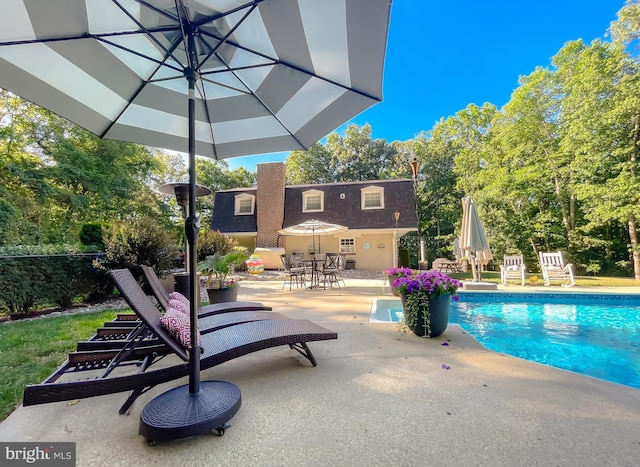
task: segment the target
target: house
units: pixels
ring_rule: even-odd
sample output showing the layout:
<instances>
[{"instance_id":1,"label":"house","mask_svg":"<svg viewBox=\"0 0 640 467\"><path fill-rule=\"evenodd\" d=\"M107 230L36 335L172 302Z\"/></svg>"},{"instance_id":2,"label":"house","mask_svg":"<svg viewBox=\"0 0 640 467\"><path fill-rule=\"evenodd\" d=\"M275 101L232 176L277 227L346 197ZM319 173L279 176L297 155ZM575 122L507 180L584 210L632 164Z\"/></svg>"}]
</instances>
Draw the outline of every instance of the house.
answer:
<instances>
[{"instance_id":1,"label":"house","mask_svg":"<svg viewBox=\"0 0 640 467\"><path fill-rule=\"evenodd\" d=\"M397 265L398 255L396 248L398 238L417 229L413 184L411 179L378 180L357 182L304 185L286 185L285 164L281 162L257 164L257 187L220 190L215 195L215 205L211 227L224 233L252 251L256 248L284 248L287 255L294 253L312 254L315 245L316 253L339 252L344 253L350 265L360 269L378 270ZM315 236L282 236L279 230L312 219L347 226L348 230L331 235Z\"/></svg>"}]
</instances>

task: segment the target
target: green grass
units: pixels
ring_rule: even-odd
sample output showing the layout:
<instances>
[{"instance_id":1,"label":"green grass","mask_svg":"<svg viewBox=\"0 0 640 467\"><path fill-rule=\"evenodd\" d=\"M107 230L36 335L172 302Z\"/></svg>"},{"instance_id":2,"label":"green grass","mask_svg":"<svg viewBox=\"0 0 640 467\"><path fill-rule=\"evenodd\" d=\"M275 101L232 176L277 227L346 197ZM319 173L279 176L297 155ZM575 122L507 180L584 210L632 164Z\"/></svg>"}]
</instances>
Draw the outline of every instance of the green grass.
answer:
<instances>
[{"instance_id":1,"label":"green grass","mask_svg":"<svg viewBox=\"0 0 640 467\"><path fill-rule=\"evenodd\" d=\"M40 383L54 371L67 357L68 353L75 350L77 342L91 337L104 322L115 318L117 311L105 311L101 312L74 314L27 321L13 321L0 323L0 373L2 377L0 389L0 421L5 419L22 400L23 391L26 385ZM640 282L630 278L600 277L576 277L576 285L592 287L639 287ZM500 282L500 274L496 272L482 272L482 281ZM469 281L473 275L469 272L449 274L458 279ZM542 285L542 276L538 274L528 274L527 279L534 275L538 277L539 285Z\"/></svg>"},{"instance_id":2,"label":"green grass","mask_svg":"<svg viewBox=\"0 0 640 467\"><path fill-rule=\"evenodd\" d=\"M23 391L26 385L40 383L65 361L69 352L74 351L78 342L91 337L104 322L114 319L118 312L112 311L99 312L57 316L27 321L11 321L0 324L0 372L2 379L0 386L0 420L4 420L22 400Z\"/></svg>"},{"instance_id":3,"label":"green grass","mask_svg":"<svg viewBox=\"0 0 640 467\"><path fill-rule=\"evenodd\" d=\"M578 276L577 276L576 275L575 280L577 286L598 287L640 287L640 282L632 278L624 277ZM500 283L500 273L488 271L481 274L482 281ZM454 278L462 280L472 280L472 272L447 274ZM538 279L538 285L542 287L543 283L542 274L530 273L526 275L527 284L529 284L529 279L535 275ZM561 285L561 281L552 281L552 287ZM513 279L510 283L516 283Z\"/></svg>"}]
</instances>

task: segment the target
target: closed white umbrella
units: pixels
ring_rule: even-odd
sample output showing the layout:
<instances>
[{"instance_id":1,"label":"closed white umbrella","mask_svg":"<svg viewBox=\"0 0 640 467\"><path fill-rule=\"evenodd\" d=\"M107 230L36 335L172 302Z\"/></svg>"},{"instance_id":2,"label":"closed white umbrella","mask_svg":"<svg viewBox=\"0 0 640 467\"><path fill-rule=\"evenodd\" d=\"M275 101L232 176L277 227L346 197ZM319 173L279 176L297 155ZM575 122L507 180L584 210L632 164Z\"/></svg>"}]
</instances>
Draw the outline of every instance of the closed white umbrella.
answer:
<instances>
[{"instance_id":1,"label":"closed white umbrella","mask_svg":"<svg viewBox=\"0 0 640 467\"><path fill-rule=\"evenodd\" d=\"M453 252L456 259L456 260L460 260L463 256L464 254L461 248L460 247L460 239L457 235L454 239L453 248Z\"/></svg>"},{"instance_id":2,"label":"closed white umbrella","mask_svg":"<svg viewBox=\"0 0 640 467\"><path fill-rule=\"evenodd\" d=\"M491 251L483 224L480 218L474 201L470 196L462 198L463 214L460 241L460 249L465 251L466 255L470 257L472 268L474 282L480 281L481 275L476 265L485 265L492 259L492 255Z\"/></svg>"},{"instance_id":3,"label":"closed white umbrella","mask_svg":"<svg viewBox=\"0 0 640 467\"><path fill-rule=\"evenodd\" d=\"M195 154L217 159L281 151L306 149L330 132L382 99L382 76L392 0L3 0L0 18L0 86L58 114L102 137L187 152L189 157L189 208L185 228L190 258L195 258L199 225L195 209L196 187ZM166 393L166 403L158 399L144 423L167 439L205 433L224 424L218 404L209 403L211 389L224 386L213 381L200 388L200 345L190 347L188 398L179 387ZM227 383L231 395L226 400L231 417L240 406L238 389ZM197 342L197 300L191 300L191 342ZM189 267L192 297L199 293L194 261Z\"/></svg>"}]
</instances>

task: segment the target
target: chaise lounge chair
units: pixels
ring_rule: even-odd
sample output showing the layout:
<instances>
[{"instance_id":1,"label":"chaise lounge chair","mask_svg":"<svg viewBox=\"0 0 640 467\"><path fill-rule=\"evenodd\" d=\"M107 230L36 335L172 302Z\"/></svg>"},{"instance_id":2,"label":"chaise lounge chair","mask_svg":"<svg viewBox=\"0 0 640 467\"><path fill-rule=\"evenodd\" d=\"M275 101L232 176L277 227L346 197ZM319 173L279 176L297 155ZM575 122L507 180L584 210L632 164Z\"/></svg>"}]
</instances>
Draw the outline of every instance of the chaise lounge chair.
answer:
<instances>
[{"instance_id":1,"label":"chaise lounge chair","mask_svg":"<svg viewBox=\"0 0 640 467\"><path fill-rule=\"evenodd\" d=\"M224 327L247 322L265 319L288 319L287 317L275 312L258 310L270 310L272 309L257 302L228 302L205 307L199 314L200 318L198 325L202 333L210 332ZM149 334L144 334L142 338L137 326L144 325L134 313L124 314L120 313L114 321L105 322L102 327L97 329L96 334L87 341L82 341L77 344L77 351L85 352L99 350L117 350L130 347L133 339L144 339L146 344L149 340ZM170 298L153 269L142 265L143 270L156 299L158 308L164 313L169 303ZM142 345L139 340L136 345Z\"/></svg>"},{"instance_id":2,"label":"chaise lounge chair","mask_svg":"<svg viewBox=\"0 0 640 467\"><path fill-rule=\"evenodd\" d=\"M198 323L201 334L220 328L241 323L266 319L288 319L287 317L275 312L271 312L272 308L264 305L258 302L237 301L213 304L202 307L198 310ZM153 268L145 265L141 265L146 280L161 311L165 313L169 305L170 297Z\"/></svg>"},{"instance_id":3,"label":"chaise lounge chair","mask_svg":"<svg viewBox=\"0 0 640 467\"><path fill-rule=\"evenodd\" d=\"M258 310L269 311L273 308L264 305L258 302L235 301L237 302L228 302L208 305L200 308L198 314L199 317L207 316L215 314L237 311L243 311ZM154 269L145 265L140 265L146 280L154 296L163 310L166 310L170 299L169 294L162 284Z\"/></svg>"},{"instance_id":4,"label":"chaise lounge chair","mask_svg":"<svg viewBox=\"0 0 640 467\"><path fill-rule=\"evenodd\" d=\"M24 406L131 391L130 395L120 409L120 413L125 413L137 397L159 384L189 375L188 351L177 342L161 324L160 319L162 315L133 278L129 270L123 269L109 272L119 291L142 321L136 329L139 334L129 341L133 344L119 350L80 352L73 352L67 361L42 384L30 385L25 388L23 402ZM313 366L317 366L317 361L306 343L315 341L337 339L337 334L308 320L298 319L264 319L219 327L214 330L202 330L201 343L202 351L200 369L204 370L244 355L268 348L287 345L308 359ZM181 359L182 363L159 369L147 371L150 366L169 354L174 354ZM89 380L86 375L81 375L81 380L64 380L69 377L85 370L104 370ZM136 374L121 371L134 364L140 369ZM157 339L161 344L148 344L150 338Z\"/></svg>"}]
</instances>

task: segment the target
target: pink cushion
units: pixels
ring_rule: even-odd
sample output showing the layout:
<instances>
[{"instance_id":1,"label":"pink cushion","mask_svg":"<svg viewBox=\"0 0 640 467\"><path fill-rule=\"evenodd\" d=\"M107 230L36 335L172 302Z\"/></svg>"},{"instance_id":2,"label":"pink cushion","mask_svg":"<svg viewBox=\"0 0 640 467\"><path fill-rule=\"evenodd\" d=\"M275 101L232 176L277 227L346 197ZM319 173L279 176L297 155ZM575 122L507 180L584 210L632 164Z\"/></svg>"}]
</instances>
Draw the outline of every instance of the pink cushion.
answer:
<instances>
[{"instance_id":1,"label":"pink cushion","mask_svg":"<svg viewBox=\"0 0 640 467\"><path fill-rule=\"evenodd\" d=\"M161 323L167 330L183 347L188 348L191 346L190 333L190 320L188 315L174 308L169 307L164 315L160 319ZM197 336L198 334L198 343L200 343L200 333L198 329Z\"/></svg>"},{"instance_id":2,"label":"pink cushion","mask_svg":"<svg viewBox=\"0 0 640 467\"><path fill-rule=\"evenodd\" d=\"M182 301L175 299L171 299L168 303L168 308L173 308L187 315L188 317L190 314L190 305L188 304L185 305Z\"/></svg>"},{"instance_id":3,"label":"pink cushion","mask_svg":"<svg viewBox=\"0 0 640 467\"><path fill-rule=\"evenodd\" d=\"M169 293L169 298L177 300L183 303L188 307L190 306L190 302L188 298L178 292L173 292Z\"/></svg>"}]
</instances>

